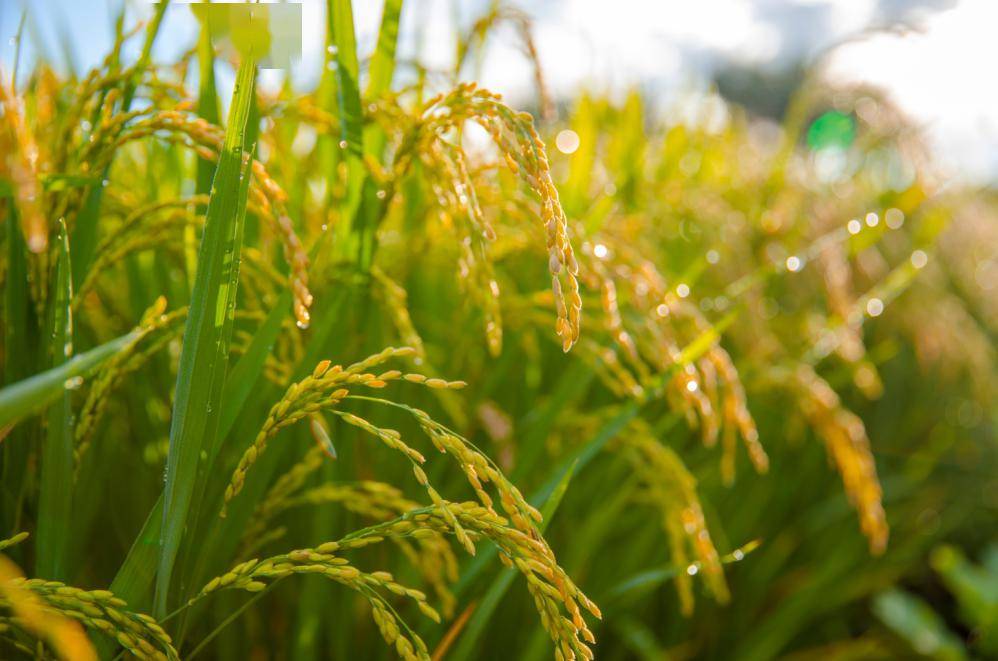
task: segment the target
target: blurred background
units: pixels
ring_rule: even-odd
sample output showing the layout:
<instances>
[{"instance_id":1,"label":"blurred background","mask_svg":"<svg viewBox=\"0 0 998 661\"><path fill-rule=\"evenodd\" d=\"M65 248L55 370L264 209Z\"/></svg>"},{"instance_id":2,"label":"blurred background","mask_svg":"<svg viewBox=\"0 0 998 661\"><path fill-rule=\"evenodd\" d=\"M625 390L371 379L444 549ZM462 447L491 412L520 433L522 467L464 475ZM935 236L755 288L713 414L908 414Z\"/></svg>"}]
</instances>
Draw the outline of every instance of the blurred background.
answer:
<instances>
[{"instance_id":1,"label":"blurred background","mask_svg":"<svg viewBox=\"0 0 998 661\"><path fill-rule=\"evenodd\" d=\"M988 84L998 52L992 29L998 22L998 4L990 0L705 0L696 2L627 0L548 0L520 5L532 20L537 54L553 97L568 102L581 89L620 96L636 86L659 111L680 109L692 99L715 91L762 116L779 119L805 68L819 63L831 79L844 83L869 83L885 91L893 102L923 129L946 174L974 183L992 183L998 175L998 86ZM119 1L7 0L0 5L1 62L9 68L14 54L13 40L23 10L28 9L22 65L28 71L39 52L64 71L84 72L99 64L111 45L114 19L123 4ZM405 5L399 44L400 77L405 77L405 62L416 60L449 76L455 60L457 34L489 9L490 0L415 0ZM516 105L529 105L534 97L532 65L517 39L515 26L507 24L490 33L483 56L469 62L465 76L505 95ZM323 1L307 0L303 4L302 58L290 73L302 90L317 85L324 41ZM169 9L154 55L168 62L192 46L198 24L185 2ZM354 10L360 54L373 52L382 2L359 2ZM124 2L131 20L151 15L151 2ZM284 74L273 70L266 80L278 85ZM231 72L221 74L221 85L231 84Z\"/></svg>"}]
</instances>

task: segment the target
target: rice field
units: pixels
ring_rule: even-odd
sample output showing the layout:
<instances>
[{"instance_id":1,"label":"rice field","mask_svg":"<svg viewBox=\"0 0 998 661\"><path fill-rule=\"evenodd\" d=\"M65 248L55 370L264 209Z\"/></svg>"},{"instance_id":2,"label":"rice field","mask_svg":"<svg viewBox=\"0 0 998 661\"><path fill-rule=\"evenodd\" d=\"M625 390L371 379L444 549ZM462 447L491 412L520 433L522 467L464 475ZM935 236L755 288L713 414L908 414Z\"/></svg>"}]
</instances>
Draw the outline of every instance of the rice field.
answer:
<instances>
[{"instance_id":1,"label":"rice field","mask_svg":"<svg viewBox=\"0 0 998 661\"><path fill-rule=\"evenodd\" d=\"M622 99L581 90L571 99L552 99L536 55L529 14L498 2L462 36L456 71L438 72L396 57L403 0L386 0L374 52L358 52L351 0L329 0L324 72L315 90L257 86L262 39L218 40L208 19L176 62L152 57L167 2L144 24L117 23L117 40L100 68L71 77L40 61L29 70L0 70L0 347L0 657L80 659L739 659L995 658L998 654L998 490L995 420L998 245L998 196L942 178L918 128L875 89L828 87L817 68L806 75L778 126L716 97L683 118L655 111L637 91ZM462 63L481 54L489 33L511 25L536 65L534 103L519 108L462 76ZM236 77L229 96L216 81L218 70Z\"/></svg>"}]
</instances>

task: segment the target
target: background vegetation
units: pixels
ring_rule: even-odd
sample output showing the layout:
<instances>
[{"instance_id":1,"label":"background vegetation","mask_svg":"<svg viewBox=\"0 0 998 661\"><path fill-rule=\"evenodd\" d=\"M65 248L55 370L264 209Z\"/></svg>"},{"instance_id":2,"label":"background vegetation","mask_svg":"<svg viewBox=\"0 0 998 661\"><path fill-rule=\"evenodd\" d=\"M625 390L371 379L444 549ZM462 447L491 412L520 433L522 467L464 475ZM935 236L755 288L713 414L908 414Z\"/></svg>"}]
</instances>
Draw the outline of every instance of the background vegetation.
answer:
<instances>
[{"instance_id":1,"label":"background vegetation","mask_svg":"<svg viewBox=\"0 0 998 661\"><path fill-rule=\"evenodd\" d=\"M394 85L401 0L387 0L375 53L357 55L350 0L330 0L325 72L317 90L260 91L254 84L261 43L235 35L242 49L217 48L207 20L194 48L177 62L153 62L150 54L166 4L142 28L118 24L119 39L102 67L79 80L61 78L43 63L0 84L3 339L2 440L0 636L4 657L423 658L810 658L985 657L998 655L998 547L992 546L996 506L994 403L996 299L988 294L998 263L994 193L942 184L913 126L873 90L828 90L818 68L805 74L778 127L713 98L684 123L649 112L637 92L618 102L583 92L571 104L554 106L537 67L537 105L526 114L458 76L415 68L414 84ZM461 41L458 63L476 55L495 26L511 23L533 54L529 17L499 3ZM223 104L215 84L215 67L238 71L232 98ZM120 45L131 38L143 44L137 62L122 61Z\"/></svg>"}]
</instances>

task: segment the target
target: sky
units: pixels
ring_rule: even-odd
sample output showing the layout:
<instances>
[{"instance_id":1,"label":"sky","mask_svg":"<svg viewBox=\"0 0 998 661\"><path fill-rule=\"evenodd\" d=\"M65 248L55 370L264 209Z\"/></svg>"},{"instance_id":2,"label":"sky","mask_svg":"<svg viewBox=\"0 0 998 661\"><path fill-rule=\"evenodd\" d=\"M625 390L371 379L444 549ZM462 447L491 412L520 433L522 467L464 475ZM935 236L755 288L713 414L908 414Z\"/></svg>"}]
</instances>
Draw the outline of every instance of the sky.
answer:
<instances>
[{"instance_id":1,"label":"sky","mask_svg":"<svg viewBox=\"0 0 998 661\"><path fill-rule=\"evenodd\" d=\"M992 36L998 21L998 0L648 0L521 0L517 5L533 18L536 47L550 88L556 97L570 99L581 87L618 95L637 85L667 117L682 97L707 88L713 72L732 63L772 70L820 58L833 81L877 84L926 131L929 142L950 176L977 183L998 183L998 90L990 66L998 60L998 40ZM40 55L58 63L72 62L78 73L99 64L111 43L111 26L123 0L0 0L0 67L11 70L15 35L23 8L29 8L21 59L22 72ZM400 58L421 60L444 71L454 60L456 26L466 26L488 6L488 0L405 0L399 48ZM466 75L524 105L534 92L530 65L522 53L515 32L507 27L492 36L482 65ZM290 73L300 86L313 85L321 69L324 23L324 0L302 0L302 58ZM197 24L188 7L178 2L169 9L154 56L168 60L190 47L197 35ZM381 12L381 0L355 0L355 19L361 57L373 51ZM130 17L148 16L153 5L143 0L125 0ZM283 73L267 72L264 79L275 85ZM220 71L223 86L232 77Z\"/></svg>"}]
</instances>

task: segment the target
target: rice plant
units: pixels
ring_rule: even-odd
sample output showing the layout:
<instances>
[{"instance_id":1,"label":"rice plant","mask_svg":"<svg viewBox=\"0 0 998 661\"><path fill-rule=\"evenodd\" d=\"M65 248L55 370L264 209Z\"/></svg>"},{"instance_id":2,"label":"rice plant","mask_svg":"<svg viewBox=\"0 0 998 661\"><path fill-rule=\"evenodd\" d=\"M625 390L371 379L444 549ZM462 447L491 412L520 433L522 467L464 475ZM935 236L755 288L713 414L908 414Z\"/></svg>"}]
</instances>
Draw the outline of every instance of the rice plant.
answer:
<instances>
[{"instance_id":1,"label":"rice plant","mask_svg":"<svg viewBox=\"0 0 998 661\"><path fill-rule=\"evenodd\" d=\"M658 658L890 657L926 652L899 611L938 588L929 560L960 545L975 556L992 540L995 518L994 345L998 308L981 279L998 261L994 194L942 184L914 126L868 89L827 89L818 67L797 93L780 128L727 104L723 123L710 120L719 100L684 122L650 112L636 91L621 102L587 92L556 109L537 60L528 14L499 2L461 37L456 69L443 75L395 57L403 1L386 0L374 53L358 53L350 0L330 0L323 78L313 90L257 86L258 43L237 49L212 38L210 20L177 62L152 58L167 2L141 27L118 21L115 45L101 66L79 79L40 62L30 71L0 72L0 191L2 302L0 645L8 657L117 658ZM535 62L536 102L529 113L467 79L464 64L504 22L512 25ZM810 133L831 106L856 129L833 172ZM987 652L994 622L977 609L970 642L946 632L944 648ZM214 75L223 66L236 76L224 105ZM547 147L564 131L578 141L569 154Z\"/></svg>"}]
</instances>

